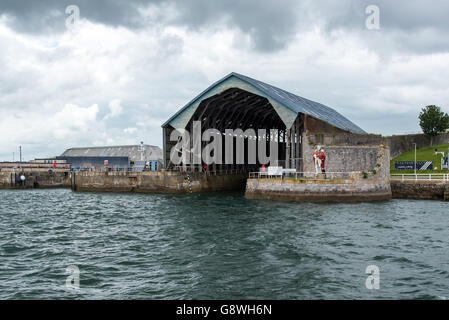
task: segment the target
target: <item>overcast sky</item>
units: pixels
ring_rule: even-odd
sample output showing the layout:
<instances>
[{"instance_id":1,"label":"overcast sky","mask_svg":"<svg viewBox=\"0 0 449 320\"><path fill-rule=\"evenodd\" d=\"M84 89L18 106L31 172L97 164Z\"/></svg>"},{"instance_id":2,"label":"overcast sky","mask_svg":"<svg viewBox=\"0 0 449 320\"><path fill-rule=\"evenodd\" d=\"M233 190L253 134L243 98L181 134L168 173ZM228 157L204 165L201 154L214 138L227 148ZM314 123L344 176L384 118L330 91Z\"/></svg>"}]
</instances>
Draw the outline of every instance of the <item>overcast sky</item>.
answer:
<instances>
[{"instance_id":1,"label":"overcast sky","mask_svg":"<svg viewBox=\"0 0 449 320\"><path fill-rule=\"evenodd\" d=\"M337 1L259 0L127 0L40 0L0 0L0 160L12 160L14 151L18 158L18 146L22 145L24 159L60 155L66 148L79 146L129 144L145 143L162 146L161 124L186 103L212 83L233 71L249 76L334 108L368 132L387 135L420 132L417 117L422 107L434 103L449 113L449 1L341 0ZM377 5L380 11L380 30L371 30L366 27L367 5ZM73 28L67 29L65 8L74 4L80 9L80 18Z\"/></svg>"}]
</instances>

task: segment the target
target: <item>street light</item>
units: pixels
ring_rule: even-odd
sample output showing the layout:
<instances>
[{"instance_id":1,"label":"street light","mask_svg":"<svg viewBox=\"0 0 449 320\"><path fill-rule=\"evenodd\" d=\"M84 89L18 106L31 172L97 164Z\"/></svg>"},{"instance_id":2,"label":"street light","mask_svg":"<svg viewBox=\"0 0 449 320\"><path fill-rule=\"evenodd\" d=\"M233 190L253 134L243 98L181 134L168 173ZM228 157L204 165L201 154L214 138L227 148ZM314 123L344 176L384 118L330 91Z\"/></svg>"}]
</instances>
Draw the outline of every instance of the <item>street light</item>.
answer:
<instances>
[{"instance_id":1,"label":"street light","mask_svg":"<svg viewBox=\"0 0 449 320\"><path fill-rule=\"evenodd\" d=\"M141 161L145 160L144 159L144 151L145 153L144 143L145 142L141 141L140 149L139 150L141 154Z\"/></svg>"},{"instance_id":2,"label":"street light","mask_svg":"<svg viewBox=\"0 0 449 320\"><path fill-rule=\"evenodd\" d=\"M414 169L415 179L416 177L416 143L412 143L414 144Z\"/></svg>"}]
</instances>

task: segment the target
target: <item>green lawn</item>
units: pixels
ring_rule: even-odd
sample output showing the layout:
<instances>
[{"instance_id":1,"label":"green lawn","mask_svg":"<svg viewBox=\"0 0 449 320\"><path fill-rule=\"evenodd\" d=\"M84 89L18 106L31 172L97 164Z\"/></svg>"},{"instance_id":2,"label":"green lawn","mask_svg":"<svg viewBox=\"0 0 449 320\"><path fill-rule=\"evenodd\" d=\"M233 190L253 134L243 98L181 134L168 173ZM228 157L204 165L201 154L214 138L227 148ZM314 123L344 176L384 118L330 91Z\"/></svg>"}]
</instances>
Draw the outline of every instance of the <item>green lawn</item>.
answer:
<instances>
[{"instance_id":1,"label":"green lawn","mask_svg":"<svg viewBox=\"0 0 449 320\"><path fill-rule=\"evenodd\" d=\"M439 153L436 157L434 154L434 148L438 149L439 152L443 152L447 155L449 144L443 144L435 146L417 149L416 156L417 161L433 161L433 168L438 167L438 170L418 170L417 174L418 173L448 173L448 170L441 170L441 156ZM394 170L394 161L414 161L414 150L410 151L406 152L391 160L390 165L391 173L414 173L414 170Z\"/></svg>"}]
</instances>

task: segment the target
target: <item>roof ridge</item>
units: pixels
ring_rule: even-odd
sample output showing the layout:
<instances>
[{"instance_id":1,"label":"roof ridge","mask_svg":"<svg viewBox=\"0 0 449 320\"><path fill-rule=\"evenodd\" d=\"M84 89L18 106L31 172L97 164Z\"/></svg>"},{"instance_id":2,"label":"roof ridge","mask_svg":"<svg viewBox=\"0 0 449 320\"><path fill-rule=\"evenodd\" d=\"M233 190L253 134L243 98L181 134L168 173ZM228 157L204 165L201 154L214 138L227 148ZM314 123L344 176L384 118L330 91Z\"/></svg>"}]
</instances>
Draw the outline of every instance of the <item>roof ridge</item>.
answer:
<instances>
[{"instance_id":1,"label":"roof ridge","mask_svg":"<svg viewBox=\"0 0 449 320\"><path fill-rule=\"evenodd\" d=\"M298 113L306 114L329 123L343 130L358 133L366 133L365 131L334 109L323 104L303 97L267 83L236 72L232 72L205 89L188 103L180 109L163 124L162 127L166 126L183 112L196 102L209 91L213 89L228 79L233 76L242 81L248 84L291 111Z\"/></svg>"}]
</instances>

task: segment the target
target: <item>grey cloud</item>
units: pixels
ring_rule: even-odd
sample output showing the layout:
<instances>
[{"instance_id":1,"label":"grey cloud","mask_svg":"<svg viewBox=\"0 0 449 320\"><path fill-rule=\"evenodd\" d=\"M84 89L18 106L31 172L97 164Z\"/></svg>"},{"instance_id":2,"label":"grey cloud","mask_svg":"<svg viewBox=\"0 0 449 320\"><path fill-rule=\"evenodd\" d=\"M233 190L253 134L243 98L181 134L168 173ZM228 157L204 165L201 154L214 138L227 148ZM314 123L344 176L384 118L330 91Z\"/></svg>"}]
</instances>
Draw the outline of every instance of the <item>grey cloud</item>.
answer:
<instances>
[{"instance_id":1,"label":"grey cloud","mask_svg":"<svg viewBox=\"0 0 449 320\"><path fill-rule=\"evenodd\" d=\"M161 23L172 23L178 25L182 25L195 30L214 26L217 21L225 23L227 27L235 27L250 35L253 41L255 49L263 51L271 51L283 48L295 33L296 20L295 0L287 0L280 3L271 1L253 0L206 1L196 0L189 1L179 0L142 0L122 1L114 0L110 1L104 0L95 1L83 0L48 0L40 1L26 0L19 1L5 0L0 3L0 12L13 17L12 24L15 29L21 32L33 33L44 32L60 32L65 30L65 8L69 5L77 5L80 9L81 17L93 21L115 26L125 26L131 28L140 28L150 25L155 21L147 21L140 15L139 8L152 4L172 4L179 11L176 18L168 17L161 17Z\"/></svg>"},{"instance_id":2,"label":"grey cloud","mask_svg":"<svg viewBox=\"0 0 449 320\"><path fill-rule=\"evenodd\" d=\"M133 28L141 26L138 17L138 7L149 2L145 0L119 1L120 0L97 0L93 1L87 0L44 0L40 1L30 0L2 0L0 3L0 14L5 14L13 17L12 24L17 31L29 33L54 32L61 32L65 31L65 10L68 5L77 5L80 9L81 16L89 20L111 25L117 26L121 25Z\"/></svg>"},{"instance_id":3,"label":"grey cloud","mask_svg":"<svg viewBox=\"0 0 449 320\"><path fill-rule=\"evenodd\" d=\"M449 12L449 2L445 0L426 1L424 0L411 0L406 2L387 0L343 0L339 1L325 0L303 2L303 9L311 11L315 19L320 20L324 23L328 30L340 29L358 29L365 28L365 21L367 16L365 12L366 7L370 5L379 6L380 14L381 29L406 31L410 32L425 28L433 28L443 30L448 30L449 26L449 21L446 16Z\"/></svg>"},{"instance_id":4,"label":"grey cloud","mask_svg":"<svg viewBox=\"0 0 449 320\"><path fill-rule=\"evenodd\" d=\"M405 2L386 0L362 0L358 1L344 0L338 2L327 0L309 2L309 8L316 16L316 21L321 21L328 34L335 30L341 30L354 32L373 50L383 55L387 52L399 51L401 52L423 54L449 51L449 43L447 39L447 33L449 29L449 20L447 16L449 12L449 2L445 0L428 1L420 0L412 0ZM380 15L380 30L373 32L365 28L366 15L365 8L370 5L375 5L379 7Z\"/></svg>"},{"instance_id":5,"label":"grey cloud","mask_svg":"<svg viewBox=\"0 0 449 320\"><path fill-rule=\"evenodd\" d=\"M438 0L430 2L422 0L412 0L405 2L386 0L343 0L339 1L323 0L306 0L302 1L290 0L279 1L265 0L228 0L224 1L212 0L131 0L127 1L113 0L45 0L41 1L27 0L1 0L0 5L0 12L13 17L12 24L15 29L22 32L60 32L65 30L65 8L69 5L74 4L80 6L81 16L89 20L114 26L125 26L132 29L147 27L156 23L182 25L194 30L224 26L228 28L237 28L251 37L255 50L265 52L281 50L293 39L297 32L319 26L328 32L339 29L359 32L364 37L370 37L365 28L365 8L372 3L380 8L381 33L386 38L393 34L392 40L398 43L393 49L421 52L444 51L449 50L449 43L442 38L449 29L449 20L446 16L449 12L449 2L445 0ZM149 21L141 16L139 9L151 4L156 5L171 5L179 12L173 17L158 17L159 21ZM411 33L426 34L422 42L413 42L407 34Z\"/></svg>"},{"instance_id":6,"label":"grey cloud","mask_svg":"<svg viewBox=\"0 0 449 320\"><path fill-rule=\"evenodd\" d=\"M239 0L217 1L210 1L194 0L190 1L174 1L181 14L176 23L184 24L194 29L202 28L206 28L218 21L225 21L227 27L235 27L250 35L253 41L255 49L262 51L273 51L284 48L287 43L295 35L297 24L297 19L298 1L290 0L286 0L281 2L273 1L250 0L244 1Z\"/></svg>"}]
</instances>

